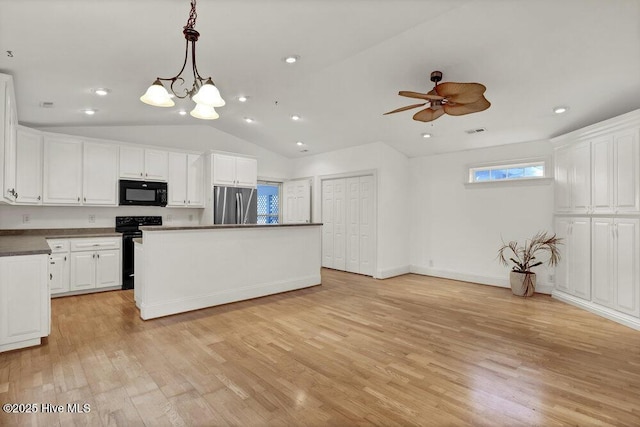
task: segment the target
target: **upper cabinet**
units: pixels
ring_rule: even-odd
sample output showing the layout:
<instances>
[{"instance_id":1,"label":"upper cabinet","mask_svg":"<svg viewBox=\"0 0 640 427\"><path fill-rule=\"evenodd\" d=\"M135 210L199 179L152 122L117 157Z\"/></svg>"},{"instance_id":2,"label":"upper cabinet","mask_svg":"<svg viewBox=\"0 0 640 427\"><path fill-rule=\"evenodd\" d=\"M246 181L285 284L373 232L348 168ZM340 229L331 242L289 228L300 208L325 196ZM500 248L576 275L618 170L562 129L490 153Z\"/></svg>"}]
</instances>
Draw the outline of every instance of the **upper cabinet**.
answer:
<instances>
[{"instance_id":1,"label":"upper cabinet","mask_svg":"<svg viewBox=\"0 0 640 427\"><path fill-rule=\"evenodd\" d=\"M2 181L2 199L11 203L16 202L16 154L17 132L17 112L12 77L8 75L0 74L0 168L2 168L0 175L0 181Z\"/></svg>"},{"instance_id":2,"label":"upper cabinet","mask_svg":"<svg viewBox=\"0 0 640 427\"><path fill-rule=\"evenodd\" d=\"M179 207L204 207L204 197L203 193L204 183L204 165L203 156L196 154L189 154L185 153L171 152L169 156L168 206Z\"/></svg>"},{"instance_id":3,"label":"upper cabinet","mask_svg":"<svg viewBox=\"0 0 640 427\"><path fill-rule=\"evenodd\" d=\"M561 144L555 151L555 210L559 213L592 214L616 214L640 212L640 137L640 114L633 112L600 124L591 126L583 130L553 139L552 142Z\"/></svg>"},{"instance_id":4,"label":"upper cabinet","mask_svg":"<svg viewBox=\"0 0 640 427\"><path fill-rule=\"evenodd\" d=\"M19 127L17 131L17 136L15 168L15 202L18 204L29 204L38 205L42 203L42 180L43 156L42 152L43 148L43 138L40 132L24 127Z\"/></svg>"},{"instance_id":5,"label":"upper cabinet","mask_svg":"<svg viewBox=\"0 0 640 427\"><path fill-rule=\"evenodd\" d=\"M118 146L114 144L108 143L84 142L83 153L83 204L90 205L117 205L118 165Z\"/></svg>"},{"instance_id":6,"label":"upper cabinet","mask_svg":"<svg viewBox=\"0 0 640 427\"><path fill-rule=\"evenodd\" d=\"M212 179L214 185L227 186L256 187L257 183L257 161L255 158L241 157L223 154L212 154Z\"/></svg>"},{"instance_id":7,"label":"upper cabinet","mask_svg":"<svg viewBox=\"0 0 640 427\"><path fill-rule=\"evenodd\" d=\"M43 192L43 200L45 204L68 205L80 205L82 196L82 142L76 138L60 136L45 135L44 140L44 169Z\"/></svg>"},{"instance_id":8,"label":"upper cabinet","mask_svg":"<svg viewBox=\"0 0 640 427\"><path fill-rule=\"evenodd\" d=\"M161 150L149 149L131 146L120 146L120 178L139 180L160 181L166 182L168 179L168 152Z\"/></svg>"}]
</instances>

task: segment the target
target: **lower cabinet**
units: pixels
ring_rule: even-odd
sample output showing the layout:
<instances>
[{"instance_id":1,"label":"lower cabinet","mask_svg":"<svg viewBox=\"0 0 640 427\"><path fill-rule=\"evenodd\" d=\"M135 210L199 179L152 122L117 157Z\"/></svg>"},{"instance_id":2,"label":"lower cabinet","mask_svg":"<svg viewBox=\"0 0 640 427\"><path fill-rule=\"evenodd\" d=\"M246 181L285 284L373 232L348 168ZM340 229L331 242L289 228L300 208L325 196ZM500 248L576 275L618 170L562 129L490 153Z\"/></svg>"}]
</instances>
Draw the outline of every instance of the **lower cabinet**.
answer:
<instances>
[{"instance_id":1,"label":"lower cabinet","mask_svg":"<svg viewBox=\"0 0 640 427\"><path fill-rule=\"evenodd\" d=\"M50 332L50 302L47 278L47 254L35 255L0 257L0 351L6 351L40 344L41 337L48 336Z\"/></svg>"},{"instance_id":2,"label":"lower cabinet","mask_svg":"<svg viewBox=\"0 0 640 427\"><path fill-rule=\"evenodd\" d=\"M49 257L49 277L51 293L53 295L71 292L105 288L120 287L122 283L121 278L121 239L117 237L110 238L85 238L48 240L53 253Z\"/></svg>"},{"instance_id":3,"label":"lower cabinet","mask_svg":"<svg viewBox=\"0 0 640 427\"><path fill-rule=\"evenodd\" d=\"M581 298L589 301L591 297L591 222L590 218L580 217L562 217L556 219L555 228L557 236L563 239L563 253L559 264L556 269L556 288L564 292Z\"/></svg>"}]
</instances>

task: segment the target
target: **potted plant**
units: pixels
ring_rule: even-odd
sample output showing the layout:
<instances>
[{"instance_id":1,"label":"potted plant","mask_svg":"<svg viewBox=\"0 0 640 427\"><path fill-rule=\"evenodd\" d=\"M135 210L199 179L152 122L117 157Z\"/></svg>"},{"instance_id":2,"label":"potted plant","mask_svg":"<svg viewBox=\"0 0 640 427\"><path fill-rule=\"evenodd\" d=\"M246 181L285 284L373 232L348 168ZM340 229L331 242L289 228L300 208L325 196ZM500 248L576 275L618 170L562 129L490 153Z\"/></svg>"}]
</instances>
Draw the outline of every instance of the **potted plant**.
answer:
<instances>
[{"instance_id":1,"label":"potted plant","mask_svg":"<svg viewBox=\"0 0 640 427\"><path fill-rule=\"evenodd\" d=\"M503 243L498 252L498 258L503 265L508 266L510 260L514 265L510 274L510 282L512 291L515 295L528 297L534 294L536 282L536 275L531 269L546 262L550 266L555 266L560 259L560 255L558 247L561 243L562 239L557 237L556 234L549 235L545 232L539 232L531 238L525 241L524 246L515 241L511 241L507 244ZM536 255L540 255L547 252L547 260L543 261L536 259Z\"/></svg>"}]
</instances>

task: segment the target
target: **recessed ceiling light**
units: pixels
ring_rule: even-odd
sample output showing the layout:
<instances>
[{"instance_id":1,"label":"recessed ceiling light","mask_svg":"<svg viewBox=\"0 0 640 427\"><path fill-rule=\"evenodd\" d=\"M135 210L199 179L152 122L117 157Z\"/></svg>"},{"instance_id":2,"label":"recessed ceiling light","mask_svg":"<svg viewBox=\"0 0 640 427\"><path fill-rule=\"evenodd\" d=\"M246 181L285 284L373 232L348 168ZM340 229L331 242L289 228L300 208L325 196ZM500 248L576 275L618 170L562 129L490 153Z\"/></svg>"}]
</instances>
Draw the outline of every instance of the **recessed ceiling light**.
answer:
<instances>
[{"instance_id":1,"label":"recessed ceiling light","mask_svg":"<svg viewBox=\"0 0 640 427\"><path fill-rule=\"evenodd\" d=\"M300 56L298 55L292 55L285 57L283 60L288 64L293 64L297 62L300 58Z\"/></svg>"},{"instance_id":2,"label":"recessed ceiling light","mask_svg":"<svg viewBox=\"0 0 640 427\"><path fill-rule=\"evenodd\" d=\"M559 107L554 107L553 111L555 112L553 113L559 114L566 113L564 112L568 111L569 107L563 106L557 106Z\"/></svg>"},{"instance_id":3,"label":"recessed ceiling light","mask_svg":"<svg viewBox=\"0 0 640 427\"><path fill-rule=\"evenodd\" d=\"M92 116L93 115L98 111L94 109L86 109L84 110L83 111L84 114Z\"/></svg>"},{"instance_id":4,"label":"recessed ceiling light","mask_svg":"<svg viewBox=\"0 0 640 427\"><path fill-rule=\"evenodd\" d=\"M291 116L291 118L293 121L297 121L301 119L302 118L298 115L295 115L295 114Z\"/></svg>"},{"instance_id":5,"label":"recessed ceiling light","mask_svg":"<svg viewBox=\"0 0 640 427\"><path fill-rule=\"evenodd\" d=\"M111 92L110 89L106 88L98 88L93 91L96 95L101 96L105 96L109 94Z\"/></svg>"},{"instance_id":6,"label":"recessed ceiling light","mask_svg":"<svg viewBox=\"0 0 640 427\"><path fill-rule=\"evenodd\" d=\"M239 102L247 102L248 98L247 96L239 96L238 99Z\"/></svg>"},{"instance_id":7,"label":"recessed ceiling light","mask_svg":"<svg viewBox=\"0 0 640 427\"><path fill-rule=\"evenodd\" d=\"M43 101L39 104L41 108L53 108L54 106L54 102L48 101Z\"/></svg>"},{"instance_id":8,"label":"recessed ceiling light","mask_svg":"<svg viewBox=\"0 0 640 427\"><path fill-rule=\"evenodd\" d=\"M187 115L187 112L184 110L180 110L179 113L179 115L183 116Z\"/></svg>"},{"instance_id":9,"label":"recessed ceiling light","mask_svg":"<svg viewBox=\"0 0 640 427\"><path fill-rule=\"evenodd\" d=\"M429 133L423 133L421 136L426 139L429 138L430 138L433 136Z\"/></svg>"},{"instance_id":10,"label":"recessed ceiling light","mask_svg":"<svg viewBox=\"0 0 640 427\"><path fill-rule=\"evenodd\" d=\"M253 123L254 121L255 120L249 117L245 117L244 120L247 123Z\"/></svg>"},{"instance_id":11,"label":"recessed ceiling light","mask_svg":"<svg viewBox=\"0 0 640 427\"><path fill-rule=\"evenodd\" d=\"M299 141L295 143L297 144L295 145L299 146L303 146L305 144L301 141Z\"/></svg>"}]
</instances>

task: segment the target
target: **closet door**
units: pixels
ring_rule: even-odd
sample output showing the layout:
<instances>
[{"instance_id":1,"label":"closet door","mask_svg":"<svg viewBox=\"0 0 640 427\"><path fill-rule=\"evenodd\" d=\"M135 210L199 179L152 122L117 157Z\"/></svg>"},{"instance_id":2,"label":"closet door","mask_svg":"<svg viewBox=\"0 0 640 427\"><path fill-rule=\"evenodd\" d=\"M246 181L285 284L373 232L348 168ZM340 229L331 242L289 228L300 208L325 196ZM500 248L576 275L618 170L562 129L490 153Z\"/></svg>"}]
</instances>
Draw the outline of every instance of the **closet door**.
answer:
<instances>
[{"instance_id":1,"label":"closet door","mask_svg":"<svg viewBox=\"0 0 640 427\"><path fill-rule=\"evenodd\" d=\"M347 210L346 221L346 271L356 273L360 273L360 177L346 179L346 206Z\"/></svg>"},{"instance_id":2,"label":"closet door","mask_svg":"<svg viewBox=\"0 0 640 427\"><path fill-rule=\"evenodd\" d=\"M358 273L366 275L373 276L374 272L373 253L373 248L374 242L373 238L374 228L373 220L374 216L374 179L372 175L360 177L359 188L360 197L359 202L360 206L359 213L359 233L360 231L359 244L360 248L359 253L360 263Z\"/></svg>"},{"instance_id":3,"label":"closet door","mask_svg":"<svg viewBox=\"0 0 640 427\"><path fill-rule=\"evenodd\" d=\"M324 181L322 184L322 221L323 225L322 238L322 267L334 268L333 255L334 242L333 237L334 224L333 217L334 209L333 211L334 195L333 193L334 185L333 181Z\"/></svg>"},{"instance_id":4,"label":"closet door","mask_svg":"<svg viewBox=\"0 0 640 427\"><path fill-rule=\"evenodd\" d=\"M333 205L333 243L333 268L346 271L346 179L337 179L334 182L333 196L334 194Z\"/></svg>"}]
</instances>

